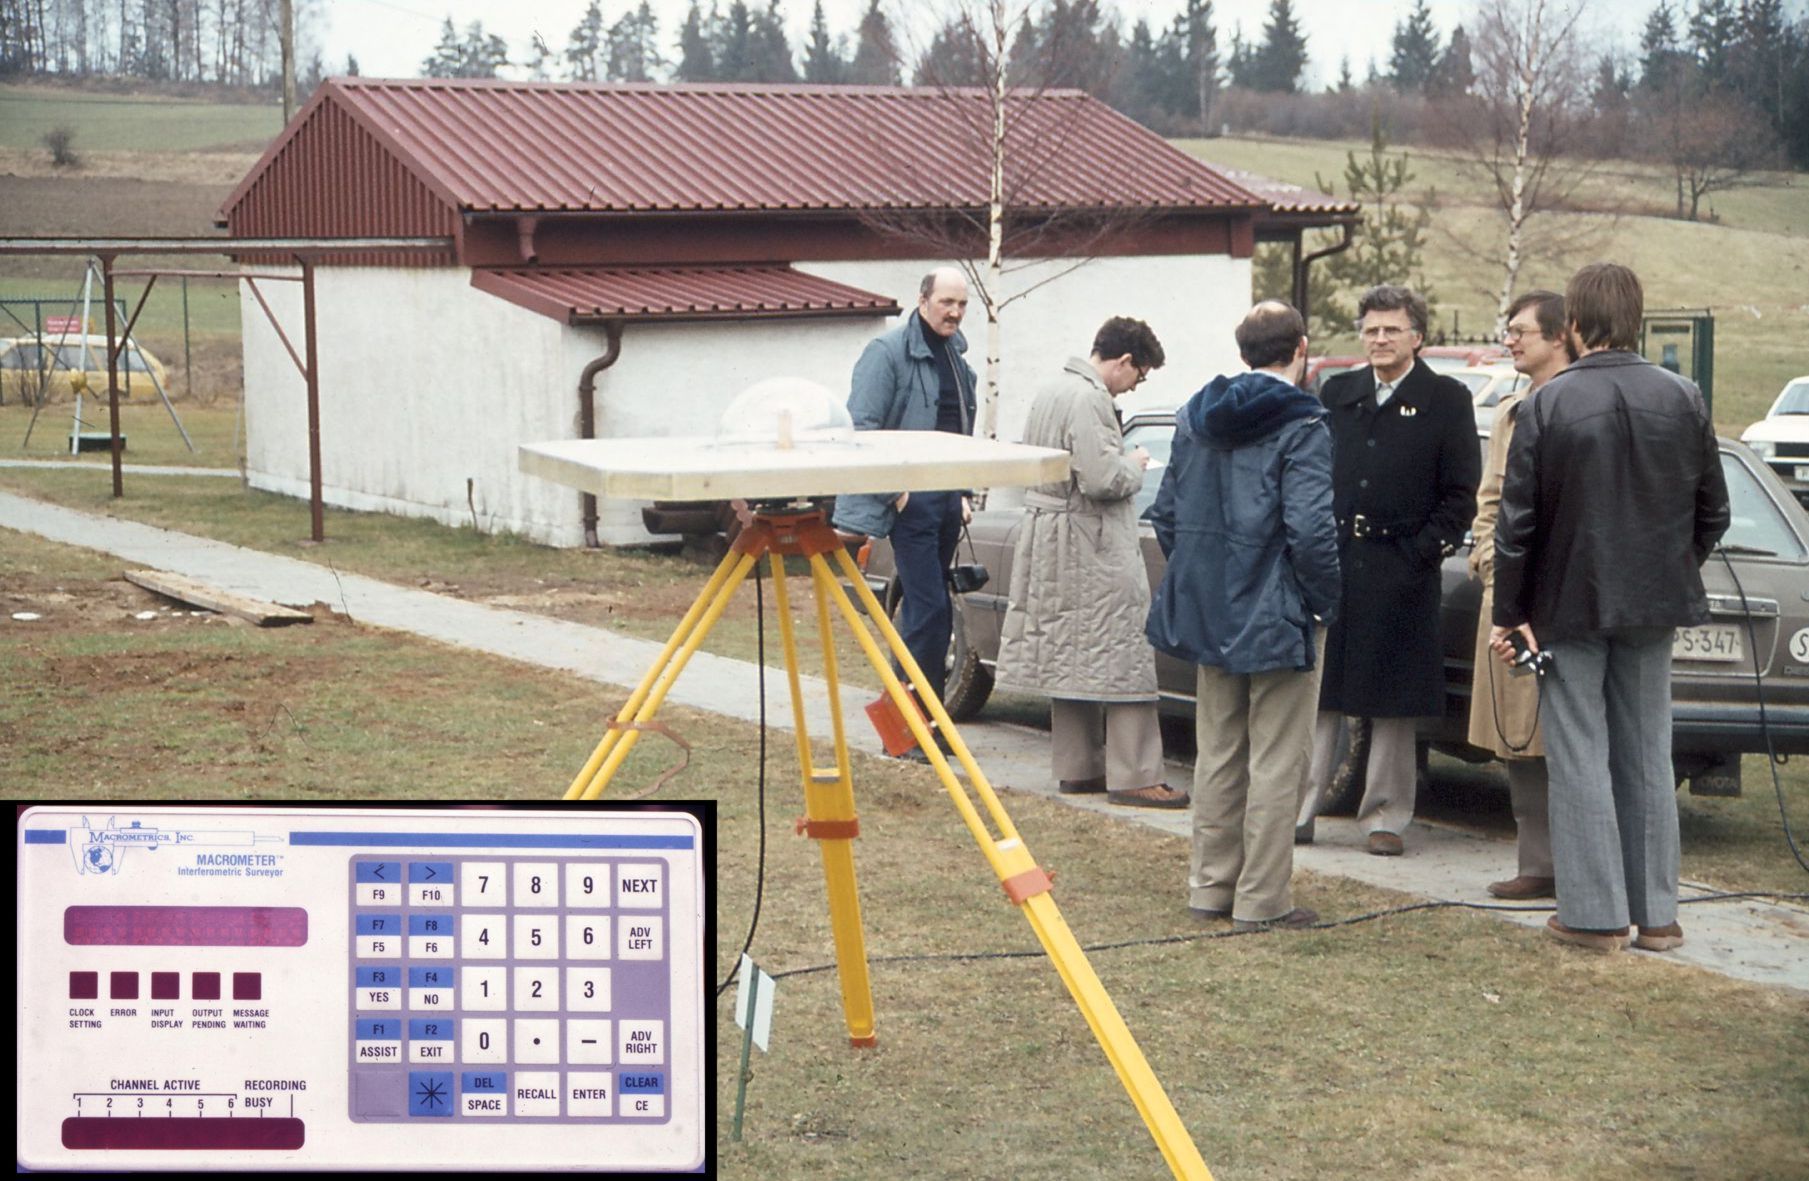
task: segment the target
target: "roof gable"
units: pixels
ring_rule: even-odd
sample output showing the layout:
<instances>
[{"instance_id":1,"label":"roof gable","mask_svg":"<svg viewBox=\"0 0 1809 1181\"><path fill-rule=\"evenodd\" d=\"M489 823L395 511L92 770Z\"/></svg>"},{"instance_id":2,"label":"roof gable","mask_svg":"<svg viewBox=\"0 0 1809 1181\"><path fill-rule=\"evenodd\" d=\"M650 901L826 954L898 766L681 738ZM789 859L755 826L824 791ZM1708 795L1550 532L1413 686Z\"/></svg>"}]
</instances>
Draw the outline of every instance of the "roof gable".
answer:
<instances>
[{"instance_id":1,"label":"roof gable","mask_svg":"<svg viewBox=\"0 0 1809 1181\"><path fill-rule=\"evenodd\" d=\"M827 86L592 84L331 78L229 200L225 212L242 234L234 208L252 198L324 106L341 111L438 200L463 213L526 212L847 211L984 207L990 166L984 128L991 121L984 91ZM1013 99L1009 112L1007 192L1018 209L1242 210L1266 204L1222 174L1080 91L1052 91Z\"/></svg>"}]
</instances>

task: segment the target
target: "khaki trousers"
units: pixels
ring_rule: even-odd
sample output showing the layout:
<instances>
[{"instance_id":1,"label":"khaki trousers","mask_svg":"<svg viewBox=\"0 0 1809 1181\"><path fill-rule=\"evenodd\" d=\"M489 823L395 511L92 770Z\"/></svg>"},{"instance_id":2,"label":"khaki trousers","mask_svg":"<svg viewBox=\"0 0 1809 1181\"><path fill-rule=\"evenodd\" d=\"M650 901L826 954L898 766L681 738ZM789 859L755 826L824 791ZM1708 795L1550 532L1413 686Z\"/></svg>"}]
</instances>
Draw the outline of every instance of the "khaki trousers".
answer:
<instances>
[{"instance_id":1,"label":"khaki trousers","mask_svg":"<svg viewBox=\"0 0 1809 1181\"><path fill-rule=\"evenodd\" d=\"M1231 911L1234 920L1269 921L1290 913L1295 814L1307 774L1322 661L1312 670L1239 675L1202 665L1197 669L1196 735L1198 748L1193 785L1193 824L1188 903L1195 909Z\"/></svg>"},{"instance_id":2,"label":"khaki trousers","mask_svg":"<svg viewBox=\"0 0 1809 1181\"><path fill-rule=\"evenodd\" d=\"M1156 702L1107 702L1055 698L1051 700L1052 769L1056 780L1087 780L1103 776L1109 791L1133 790L1164 783L1162 743Z\"/></svg>"},{"instance_id":3,"label":"khaki trousers","mask_svg":"<svg viewBox=\"0 0 1809 1181\"><path fill-rule=\"evenodd\" d=\"M1355 816L1364 833L1382 831L1400 835L1413 819L1417 790L1417 718L1377 718L1371 720L1364 795ZM1345 716L1334 712L1319 712L1314 730L1311 768L1296 820L1302 826L1315 817L1336 770L1336 753Z\"/></svg>"}]
</instances>

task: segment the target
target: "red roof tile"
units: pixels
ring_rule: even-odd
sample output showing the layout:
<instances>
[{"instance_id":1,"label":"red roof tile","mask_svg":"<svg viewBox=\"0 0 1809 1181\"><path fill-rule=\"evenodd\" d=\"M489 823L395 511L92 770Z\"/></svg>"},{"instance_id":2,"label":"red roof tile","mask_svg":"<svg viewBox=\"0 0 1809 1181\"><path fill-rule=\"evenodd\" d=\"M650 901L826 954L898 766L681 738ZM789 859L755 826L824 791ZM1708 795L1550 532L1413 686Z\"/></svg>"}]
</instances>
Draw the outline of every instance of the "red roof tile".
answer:
<instances>
[{"instance_id":1,"label":"red roof tile","mask_svg":"<svg viewBox=\"0 0 1809 1181\"><path fill-rule=\"evenodd\" d=\"M474 287L565 323L576 324L617 318L676 320L745 319L849 315L892 316L901 310L893 299L776 265L768 266L664 267L558 270L476 269L471 279Z\"/></svg>"},{"instance_id":2,"label":"red roof tile","mask_svg":"<svg viewBox=\"0 0 1809 1181\"><path fill-rule=\"evenodd\" d=\"M987 202L989 108L984 91L826 86L567 84L488 81L331 79L322 84L315 98L225 204L229 215L321 106L341 108L446 202L462 211L777 211L976 207ZM1017 208L1227 209L1263 206L1262 199L1082 91L1051 91L1015 99L1010 113L1008 194Z\"/></svg>"}]
</instances>

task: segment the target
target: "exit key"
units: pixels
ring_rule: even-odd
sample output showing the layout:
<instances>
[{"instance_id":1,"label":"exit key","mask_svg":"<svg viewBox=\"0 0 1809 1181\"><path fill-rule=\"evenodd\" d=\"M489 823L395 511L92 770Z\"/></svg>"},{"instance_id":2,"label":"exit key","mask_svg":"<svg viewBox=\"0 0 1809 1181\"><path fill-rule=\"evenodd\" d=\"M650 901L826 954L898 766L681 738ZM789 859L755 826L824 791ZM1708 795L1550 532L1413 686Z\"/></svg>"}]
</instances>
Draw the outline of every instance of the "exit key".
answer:
<instances>
[{"instance_id":1,"label":"exit key","mask_svg":"<svg viewBox=\"0 0 1809 1181\"><path fill-rule=\"evenodd\" d=\"M622 863L617 866L617 906L624 909L660 909L664 901L662 864L656 863Z\"/></svg>"}]
</instances>

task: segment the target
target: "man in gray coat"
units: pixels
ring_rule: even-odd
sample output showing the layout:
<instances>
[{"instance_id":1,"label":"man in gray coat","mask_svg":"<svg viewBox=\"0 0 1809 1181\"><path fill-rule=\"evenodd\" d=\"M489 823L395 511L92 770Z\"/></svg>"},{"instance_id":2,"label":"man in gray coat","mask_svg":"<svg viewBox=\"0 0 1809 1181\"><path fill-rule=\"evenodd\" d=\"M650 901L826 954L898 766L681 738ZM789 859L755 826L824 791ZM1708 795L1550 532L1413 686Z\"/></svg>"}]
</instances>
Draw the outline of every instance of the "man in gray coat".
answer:
<instances>
[{"instance_id":1,"label":"man in gray coat","mask_svg":"<svg viewBox=\"0 0 1809 1181\"><path fill-rule=\"evenodd\" d=\"M1579 359L1524 403L1509 451L1496 529L1492 645L1502 660L1513 659L1512 637L1551 654L1555 665L1543 678L1551 840L1558 904L1546 930L1559 941L1606 953L1620 949L1636 925L1635 946L1661 952L1683 944L1677 915L1680 842L1672 763L1671 661L1674 630L1710 618L1700 568L1730 523L1729 501L1712 421L1697 386L1634 353L1642 321L1643 291L1631 269L1599 262L1581 269L1568 284L1563 304Z\"/></svg>"},{"instance_id":2,"label":"man in gray coat","mask_svg":"<svg viewBox=\"0 0 1809 1181\"><path fill-rule=\"evenodd\" d=\"M1268 300L1255 306L1235 331L1239 350L1251 373L1214 379L1179 410L1170 460L1150 518L1169 564L1146 625L1155 648L1196 664L1196 757L1189 904L1201 917L1231 917L1237 930L1309 926L1318 914L1291 902L1294 817L1306 773L1316 711L1323 627L1337 614L1340 592L1337 528L1332 506L1332 443L1321 402L1297 387L1306 363L1307 341L1303 317L1286 303Z\"/></svg>"},{"instance_id":3,"label":"man in gray coat","mask_svg":"<svg viewBox=\"0 0 1809 1181\"><path fill-rule=\"evenodd\" d=\"M1070 469L1064 481L1029 488L1012 561L1008 609L1003 625L997 675L1000 685L1051 697L1053 772L1061 792L1106 792L1110 801L1128 806L1170 808L1186 807L1189 797L1164 783L1155 659L1141 632L1150 597L1136 519L1135 499L1150 458L1141 447L1127 454L1112 399L1136 387L1166 358L1147 323L1115 316L1098 329L1089 358L1071 358L1060 375L1040 388L1028 413L1023 442L1070 452Z\"/></svg>"},{"instance_id":4,"label":"man in gray coat","mask_svg":"<svg viewBox=\"0 0 1809 1181\"><path fill-rule=\"evenodd\" d=\"M968 284L959 269L944 266L923 277L916 309L898 326L869 343L854 368L848 405L856 430L935 430L964 435L973 433L976 377L963 358L967 343L959 328L968 303ZM833 521L838 530L891 539L902 596L897 623L901 638L939 698L944 691L953 620L947 574L962 527L971 515L971 502L964 490L838 496Z\"/></svg>"}]
</instances>

